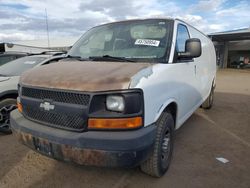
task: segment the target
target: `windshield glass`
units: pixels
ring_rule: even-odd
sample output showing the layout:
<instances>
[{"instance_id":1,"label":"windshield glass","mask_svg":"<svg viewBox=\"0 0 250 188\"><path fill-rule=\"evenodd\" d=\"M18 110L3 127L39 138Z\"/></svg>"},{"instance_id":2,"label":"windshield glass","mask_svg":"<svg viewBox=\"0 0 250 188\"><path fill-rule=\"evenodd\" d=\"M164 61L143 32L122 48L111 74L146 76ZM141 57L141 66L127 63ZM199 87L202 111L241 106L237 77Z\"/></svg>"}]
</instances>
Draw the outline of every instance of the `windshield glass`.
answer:
<instances>
[{"instance_id":1,"label":"windshield glass","mask_svg":"<svg viewBox=\"0 0 250 188\"><path fill-rule=\"evenodd\" d=\"M72 48L67 55L74 56L84 58L97 57L110 56L117 57L121 57L138 61L153 61L157 60L166 58L167 47L170 40L169 34L171 30L170 27L170 20L163 20L158 19L154 20L141 20L120 22L108 24L96 27L90 30L83 35Z\"/></svg>"},{"instance_id":2,"label":"windshield glass","mask_svg":"<svg viewBox=\"0 0 250 188\"><path fill-rule=\"evenodd\" d=\"M26 57L20 58L16 60L9 62L8 63L1 66L0 67L0 75L3 76L19 76L25 71L31 68L32 68L47 58L45 57L32 56L28 56Z\"/></svg>"},{"instance_id":3,"label":"windshield glass","mask_svg":"<svg viewBox=\"0 0 250 188\"><path fill-rule=\"evenodd\" d=\"M15 56L0 56L0 66L5 64L6 63L15 59Z\"/></svg>"}]
</instances>

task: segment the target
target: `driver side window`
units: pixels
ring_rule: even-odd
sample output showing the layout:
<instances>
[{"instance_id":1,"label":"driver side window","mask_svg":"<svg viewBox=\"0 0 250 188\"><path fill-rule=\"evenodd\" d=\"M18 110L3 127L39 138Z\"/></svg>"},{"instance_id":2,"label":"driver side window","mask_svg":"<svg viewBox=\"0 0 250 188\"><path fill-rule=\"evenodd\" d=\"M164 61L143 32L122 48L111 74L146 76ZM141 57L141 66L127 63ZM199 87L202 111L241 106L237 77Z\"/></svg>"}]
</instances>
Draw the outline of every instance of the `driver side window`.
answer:
<instances>
[{"instance_id":1,"label":"driver side window","mask_svg":"<svg viewBox=\"0 0 250 188\"><path fill-rule=\"evenodd\" d=\"M181 24L179 25L178 26L177 31L176 46L176 52L185 52L185 44L186 40L190 38L187 28L187 27Z\"/></svg>"}]
</instances>

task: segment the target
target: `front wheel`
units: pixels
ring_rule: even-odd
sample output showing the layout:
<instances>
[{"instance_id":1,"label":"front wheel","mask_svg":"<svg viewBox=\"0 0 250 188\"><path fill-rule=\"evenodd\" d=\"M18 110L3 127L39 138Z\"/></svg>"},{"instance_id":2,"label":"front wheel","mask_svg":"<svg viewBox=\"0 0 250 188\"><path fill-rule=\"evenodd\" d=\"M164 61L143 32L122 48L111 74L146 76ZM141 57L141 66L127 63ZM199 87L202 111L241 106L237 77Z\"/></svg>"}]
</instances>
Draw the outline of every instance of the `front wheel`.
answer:
<instances>
[{"instance_id":1,"label":"front wheel","mask_svg":"<svg viewBox=\"0 0 250 188\"><path fill-rule=\"evenodd\" d=\"M173 147L174 131L174 120L171 114L167 112L164 112L161 116L157 123L156 122L157 130L156 137L152 154L150 156L146 161L141 164L141 170L147 174L148 174L155 177L160 177L165 174L169 167L172 156Z\"/></svg>"},{"instance_id":2,"label":"front wheel","mask_svg":"<svg viewBox=\"0 0 250 188\"><path fill-rule=\"evenodd\" d=\"M10 126L10 112L15 109L16 109L16 99L8 98L9 99L5 99L0 102L0 132L2 132L6 134L11 134L12 132Z\"/></svg>"}]
</instances>

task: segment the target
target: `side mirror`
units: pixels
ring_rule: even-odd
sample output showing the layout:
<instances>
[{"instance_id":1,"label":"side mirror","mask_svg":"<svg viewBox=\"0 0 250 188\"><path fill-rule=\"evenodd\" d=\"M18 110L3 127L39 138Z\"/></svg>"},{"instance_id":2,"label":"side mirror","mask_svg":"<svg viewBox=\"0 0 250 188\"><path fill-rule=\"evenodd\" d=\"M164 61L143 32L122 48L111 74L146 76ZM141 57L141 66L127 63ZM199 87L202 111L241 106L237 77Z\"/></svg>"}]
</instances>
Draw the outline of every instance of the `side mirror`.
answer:
<instances>
[{"instance_id":1,"label":"side mirror","mask_svg":"<svg viewBox=\"0 0 250 188\"><path fill-rule=\"evenodd\" d=\"M179 52L178 54L178 58L195 58L201 56L202 51L201 47L201 43L200 39L196 38L191 38L187 40L186 39L185 46L185 52Z\"/></svg>"}]
</instances>

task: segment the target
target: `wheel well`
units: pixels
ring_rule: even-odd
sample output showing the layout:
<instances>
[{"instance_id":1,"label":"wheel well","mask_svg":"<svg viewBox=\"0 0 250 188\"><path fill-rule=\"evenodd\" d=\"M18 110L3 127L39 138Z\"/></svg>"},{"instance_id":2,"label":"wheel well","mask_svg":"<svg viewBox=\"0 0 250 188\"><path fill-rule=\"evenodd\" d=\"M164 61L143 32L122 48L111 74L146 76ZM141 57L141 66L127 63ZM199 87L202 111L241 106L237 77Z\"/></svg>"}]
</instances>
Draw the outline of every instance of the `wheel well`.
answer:
<instances>
[{"instance_id":1,"label":"wheel well","mask_svg":"<svg viewBox=\"0 0 250 188\"><path fill-rule=\"evenodd\" d=\"M173 116L173 118L176 126L177 114L177 104L174 102L170 103L164 110L164 112L168 112L172 114L171 115Z\"/></svg>"},{"instance_id":2,"label":"wheel well","mask_svg":"<svg viewBox=\"0 0 250 188\"><path fill-rule=\"evenodd\" d=\"M19 96L18 95L17 93L9 93L11 94L6 94L0 97L0 100L5 100L3 99L11 98L15 99Z\"/></svg>"}]
</instances>

